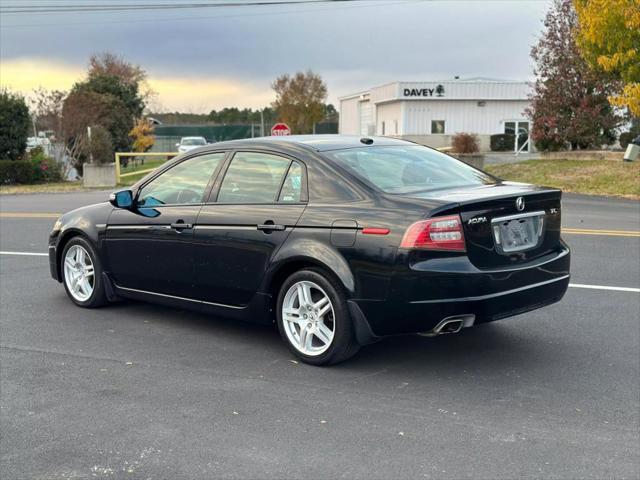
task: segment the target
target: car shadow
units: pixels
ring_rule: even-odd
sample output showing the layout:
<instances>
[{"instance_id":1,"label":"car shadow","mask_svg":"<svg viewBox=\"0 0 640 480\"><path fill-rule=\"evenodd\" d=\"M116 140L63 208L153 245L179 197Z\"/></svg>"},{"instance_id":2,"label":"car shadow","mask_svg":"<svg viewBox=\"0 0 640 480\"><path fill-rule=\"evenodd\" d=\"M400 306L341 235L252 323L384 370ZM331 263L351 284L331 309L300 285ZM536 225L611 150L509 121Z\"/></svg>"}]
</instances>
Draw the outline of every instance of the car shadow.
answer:
<instances>
[{"instance_id":1,"label":"car shadow","mask_svg":"<svg viewBox=\"0 0 640 480\"><path fill-rule=\"evenodd\" d=\"M538 344L543 340L530 338L529 333L524 333L518 326L519 318L505 321L475 326L456 334L443 335L429 338L417 335L404 335L385 338L376 343L362 347L359 353L348 361L331 367L335 371L349 372L360 375L385 369L400 369L404 372L438 371L438 375L457 375L463 370L474 371L478 373L527 368L535 358L539 368L541 353ZM196 334L199 339L206 338L224 345L229 352L237 351L246 361L248 355L256 362L261 365L292 361L296 363L295 358L287 349L274 325L264 325L213 316L186 310L139 302L125 301L107 308L121 311L124 316L147 319L171 330L179 343L181 335L188 333ZM546 352L544 362L554 362ZM299 363L303 368L316 368ZM182 341L188 342L188 335Z\"/></svg>"}]
</instances>

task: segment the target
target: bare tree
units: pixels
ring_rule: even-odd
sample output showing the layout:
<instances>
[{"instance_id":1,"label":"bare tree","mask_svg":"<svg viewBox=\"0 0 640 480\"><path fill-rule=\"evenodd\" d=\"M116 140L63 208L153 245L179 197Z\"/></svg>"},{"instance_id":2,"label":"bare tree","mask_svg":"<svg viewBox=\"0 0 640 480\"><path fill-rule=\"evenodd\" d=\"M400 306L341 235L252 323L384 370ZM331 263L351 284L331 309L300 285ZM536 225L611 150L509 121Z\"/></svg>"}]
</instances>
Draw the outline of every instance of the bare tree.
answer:
<instances>
[{"instance_id":1,"label":"bare tree","mask_svg":"<svg viewBox=\"0 0 640 480\"><path fill-rule=\"evenodd\" d=\"M62 114L64 102L68 92L57 90L48 90L41 87L34 90L29 100L32 116L35 120L36 126L38 131L46 130L53 131L56 139L62 138Z\"/></svg>"}]
</instances>

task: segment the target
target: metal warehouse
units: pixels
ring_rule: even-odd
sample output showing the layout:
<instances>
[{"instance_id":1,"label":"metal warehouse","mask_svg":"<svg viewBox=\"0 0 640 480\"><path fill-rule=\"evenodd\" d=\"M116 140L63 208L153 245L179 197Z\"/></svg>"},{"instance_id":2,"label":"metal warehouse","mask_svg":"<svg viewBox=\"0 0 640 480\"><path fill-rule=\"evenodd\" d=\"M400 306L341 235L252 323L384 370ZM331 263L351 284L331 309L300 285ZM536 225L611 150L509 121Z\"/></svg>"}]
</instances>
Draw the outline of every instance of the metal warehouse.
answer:
<instances>
[{"instance_id":1,"label":"metal warehouse","mask_svg":"<svg viewBox=\"0 0 640 480\"><path fill-rule=\"evenodd\" d=\"M529 105L528 97L531 92L531 85L526 82L507 81L479 78L424 82L394 82L340 98L340 133L359 135L386 135L414 141L437 148L450 146L453 134L461 132L478 134L481 150L490 150L490 135L501 133L518 134L514 150L529 151L529 121L525 115L525 110Z\"/></svg>"}]
</instances>

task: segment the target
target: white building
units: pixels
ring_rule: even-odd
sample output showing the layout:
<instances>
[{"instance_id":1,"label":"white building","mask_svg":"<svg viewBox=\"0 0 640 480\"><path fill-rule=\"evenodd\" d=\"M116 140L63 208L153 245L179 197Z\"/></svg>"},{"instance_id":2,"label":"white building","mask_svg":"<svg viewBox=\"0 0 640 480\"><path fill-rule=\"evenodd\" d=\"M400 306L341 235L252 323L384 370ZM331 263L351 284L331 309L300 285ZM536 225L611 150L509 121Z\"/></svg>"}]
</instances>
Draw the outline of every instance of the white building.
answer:
<instances>
[{"instance_id":1,"label":"white building","mask_svg":"<svg viewBox=\"0 0 640 480\"><path fill-rule=\"evenodd\" d=\"M529 151L529 121L525 115L525 110L529 105L528 97L531 92L530 83L482 79L474 79L425 82L394 82L340 98L340 119L339 130L341 134L368 135L386 135L410 140L437 148L449 146L453 135L460 132L477 134L480 139L481 150L489 150L489 135L500 133L519 133L515 148Z\"/></svg>"}]
</instances>

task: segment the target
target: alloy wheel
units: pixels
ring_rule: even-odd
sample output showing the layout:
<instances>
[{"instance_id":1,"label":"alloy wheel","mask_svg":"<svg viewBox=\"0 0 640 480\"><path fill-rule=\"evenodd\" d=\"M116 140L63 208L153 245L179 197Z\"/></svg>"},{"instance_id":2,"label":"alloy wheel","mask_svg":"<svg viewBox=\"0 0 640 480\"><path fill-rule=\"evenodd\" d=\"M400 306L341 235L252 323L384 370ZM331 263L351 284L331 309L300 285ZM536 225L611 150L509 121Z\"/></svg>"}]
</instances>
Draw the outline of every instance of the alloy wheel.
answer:
<instances>
[{"instance_id":1,"label":"alloy wheel","mask_svg":"<svg viewBox=\"0 0 640 480\"><path fill-rule=\"evenodd\" d=\"M322 354L331 346L335 333L335 316L333 306L329 297L321 287L310 281L295 282L286 292L282 305L282 317L284 330L289 341L300 353L310 356L317 356Z\"/></svg>"},{"instance_id":2,"label":"alloy wheel","mask_svg":"<svg viewBox=\"0 0 640 480\"><path fill-rule=\"evenodd\" d=\"M95 284L94 266L91 257L85 248L80 245L74 245L66 251L64 262L64 276L66 285L71 296L76 300L80 302L85 302L90 298L94 290Z\"/></svg>"}]
</instances>

